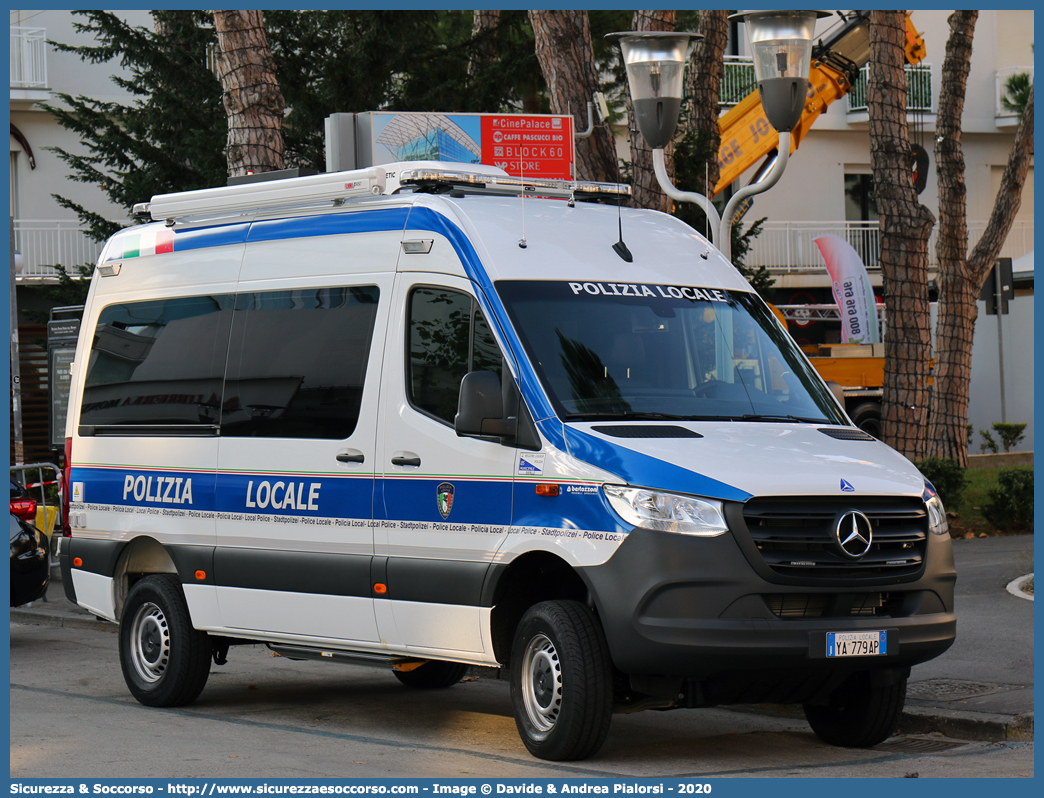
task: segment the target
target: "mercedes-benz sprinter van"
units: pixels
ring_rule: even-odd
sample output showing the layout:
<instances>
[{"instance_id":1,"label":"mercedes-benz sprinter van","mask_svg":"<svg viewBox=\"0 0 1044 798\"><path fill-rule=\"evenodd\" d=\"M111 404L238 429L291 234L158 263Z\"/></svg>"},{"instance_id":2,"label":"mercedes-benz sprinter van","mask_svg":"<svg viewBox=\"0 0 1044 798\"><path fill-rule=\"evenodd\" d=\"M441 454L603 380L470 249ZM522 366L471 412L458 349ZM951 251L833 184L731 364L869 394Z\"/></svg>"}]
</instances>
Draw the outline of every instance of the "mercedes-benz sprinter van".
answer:
<instances>
[{"instance_id":1,"label":"mercedes-benz sprinter van","mask_svg":"<svg viewBox=\"0 0 1044 798\"><path fill-rule=\"evenodd\" d=\"M600 748L613 712L765 702L801 704L818 736L840 746L873 746L895 731L911 666L943 653L955 638L954 569L945 513L933 488L907 459L856 427L759 296L704 237L670 215L626 208L627 186L520 180L492 167L416 163L156 196L145 210L156 221L120 231L106 243L92 280L75 361L67 431L68 527L59 554L68 598L120 627L120 660L130 692L145 705L174 706L192 702L234 644L263 642L284 656L384 665L406 686L435 689L457 683L470 665L508 669L517 727L528 750L544 759L582 759Z\"/></svg>"}]
</instances>

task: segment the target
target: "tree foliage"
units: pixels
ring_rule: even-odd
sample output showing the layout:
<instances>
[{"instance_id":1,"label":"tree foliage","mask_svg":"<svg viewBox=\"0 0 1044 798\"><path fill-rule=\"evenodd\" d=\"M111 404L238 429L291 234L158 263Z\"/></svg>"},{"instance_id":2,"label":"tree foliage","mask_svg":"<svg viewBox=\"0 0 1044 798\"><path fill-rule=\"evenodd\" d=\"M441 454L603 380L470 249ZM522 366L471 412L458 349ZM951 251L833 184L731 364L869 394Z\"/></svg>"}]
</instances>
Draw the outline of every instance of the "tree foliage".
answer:
<instances>
[{"instance_id":1,"label":"tree foliage","mask_svg":"<svg viewBox=\"0 0 1044 798\"><path fill-rule=\"evenodd\" d=\"M129 104L104 101L80 95L56 94L60 102L47 107L60 125L76 133L86 149L86 154L53 149L70 168L73 181L97 185L112 202L129 210L135 203L147 201L155 194L203 188L224 183L226 169L224 151L226 127L219 82L207 66L207 48L214 43L214 29L204 26L208 16L202 11L153 11L157 31L131 26L109 11L76 12L85 21L73 23L76 30L94 37L96 44L74 46L51 41L56 51L73 53L90 64L118 60L127 72L126 77L114 76L111 80L134 98ZM121 226L62 196L54 195L59 204L76 212L95 240L104 240Z\"/></svg>"}]
</instances>

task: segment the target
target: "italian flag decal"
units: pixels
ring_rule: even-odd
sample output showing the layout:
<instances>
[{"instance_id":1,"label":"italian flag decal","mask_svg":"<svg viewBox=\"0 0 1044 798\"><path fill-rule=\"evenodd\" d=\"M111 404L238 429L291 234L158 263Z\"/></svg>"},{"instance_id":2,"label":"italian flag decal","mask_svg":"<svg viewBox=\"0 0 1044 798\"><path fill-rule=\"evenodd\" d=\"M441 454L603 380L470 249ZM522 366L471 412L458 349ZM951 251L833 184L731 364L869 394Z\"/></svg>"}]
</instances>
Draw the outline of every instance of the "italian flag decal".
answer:
<instances>
[{"instance_id":1,"label":"italian flag decal","mask_svg":"<svg viewBox=\"0 0 1044 798\"><path fill-rule=\"evenodd\" d=\"M114 253L116 257L127 259L136 257L173 252L174 233L170 228L156 227L139 232L125 234L122 238L122 255Z\"/></svg>"}]
</instances>

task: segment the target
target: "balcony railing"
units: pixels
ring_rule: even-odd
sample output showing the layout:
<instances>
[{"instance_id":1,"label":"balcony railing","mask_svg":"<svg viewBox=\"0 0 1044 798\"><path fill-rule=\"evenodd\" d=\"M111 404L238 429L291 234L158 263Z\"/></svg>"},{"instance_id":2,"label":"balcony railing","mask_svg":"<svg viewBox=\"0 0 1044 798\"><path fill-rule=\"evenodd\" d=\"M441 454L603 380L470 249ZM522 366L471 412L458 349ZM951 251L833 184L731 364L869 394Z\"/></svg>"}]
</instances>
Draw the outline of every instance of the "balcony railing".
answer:
<instances>
[{"instance_id":1,"label":"balcony railing","mask_svg":"<svg viewBox=\"0 0 1044 798\"><path fill-rule=\"evenodd\" d=\"M907 89L907 112L931 113L933 109L933 100L931 74L932 65L925 63L915 65L906 65ZM859 76L847 96L849 112L863 112L868 110L868 80L870 64L860 69Z\"/></svg>"},{"instance_id":2,"label":"balcony railing","mask_svg":"<svg viewBox=\"0 0 1044 798\"><path fill-rule=\"evenodd\" d=\"M1016 110L1005 107L1005 100L1011 102L1013 98L1008 86L1008 80L1017 75L1023 74L1028 76L1028 81L1031 86L1034 78L1034 66L1023 66L1000 69L996 71L996 105L995 116L999 118L1010 117L1014 119L1018 115Z\"/></svg>"},{"instance_id":3,"label":"balcony railing","mask_svg":"<svg viewBox=\"0 0 1044 798\"><path fill-rule=\"evenodd\" d=\"M55 266L60 264L72 277L77 275L77 267L86 263L95 263L103 245L87 236L85 225L75 221L16 219L14 223L15 247L22 256L22 268L18 276L24 280L44 282L58 277L59 273Z\"/></svg>"},{"instance_id":4,"label":"balcony railing","mask_svg":"<svg viewBox=\"0 0 1044 798\"><path fill-rule=\"evenodd\" d=\"M761 234L752 242L752 246L744 261L747 267L763 266L773 272L824 271L824 262L813 239L826 234L833 234L847 241L860 256L865 266L870 270L880 269L880 230L877 222L782 222L765 221ZM1016 221L1013 226L998 256L1017 258L1034 250L1034 225L1032 221ZM985 229L986 222L969 221L968 225L969 247L973 247ZM929 263L933 268L937 265L935 251L937 231L933 231L929 244Z\"/></svg>"},{"instance_id":5,"label":"balcony railing","mask_svg":"<svg viewBox=\"0 0 1044 798\"><path fill-rule=\"evenodd\" d=\"M833 234L849 242L870 270L880 269L880 232L877 222L826 222L822 221L798 222L766 221L746 258L747 267L764 266L773 272L823 271L825 265L813 239L826 234ZM20 279L41 282L58 278L56 264L61 264L72 276L76 276L78 265L96 262L102 246L87 236L85 226L73 221L15 219L15 244L23 259L23 267L19 275ZM1034 250L1034 222L1016 220L998 256L1017 258ZM985 221L969 221L969 247L975 245L985 228ZM935 244L937 233L933 232L929 245L929 264L935 267Z\"/></svg>"},{"instance_id":6,"label":"balcony railing","mask_svg":"<svg viewBox=\"0 0 1044 798\"><path fill-rule=\"evenodd\" d=\"M752 59L747 56L725 56L723 77L719 91L719 105L732 107L758 88Z\"/></svg>"},{"instance_id":7,"label":"balcony railing","mask_svg":"<svg viewBox=\"0 0 1044 798\"><path fill-rule=\"evenodd\" d=\"M11 26L10 31L10 88L15 89L47 89L46 38L46 29Z\"/></svg>"}]
</instances>

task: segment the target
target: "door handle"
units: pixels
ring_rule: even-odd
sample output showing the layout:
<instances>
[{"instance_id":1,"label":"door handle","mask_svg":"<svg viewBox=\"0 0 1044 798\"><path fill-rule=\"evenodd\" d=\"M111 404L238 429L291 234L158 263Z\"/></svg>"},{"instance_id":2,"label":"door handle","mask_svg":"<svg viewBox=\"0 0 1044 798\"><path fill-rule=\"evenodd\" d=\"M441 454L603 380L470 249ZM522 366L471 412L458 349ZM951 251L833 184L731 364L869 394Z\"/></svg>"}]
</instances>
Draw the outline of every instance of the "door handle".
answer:
<instances>
[{"instance_id":1,"label":"door handle","mask_svg":"<svg viewBox=\"0 0 1044 798\"><path fill-rule=\"evenodd\" d=\"M395 456L391 458L391 464L399 466L408 466L419 467L421 464L421 459L415 455L409 456Z\"/></svg>"},{"instance_id":2,"label":"door handle","mask_svg":"<svg viewBox=\"0 0 1044 798\"><path fill-rule=\"evenodd\" d=\"M343 463L364 463L365 457L362 452L353 451L351 452L344 452L336 454L336 461Z\"/></svg>"}]
</instances>

